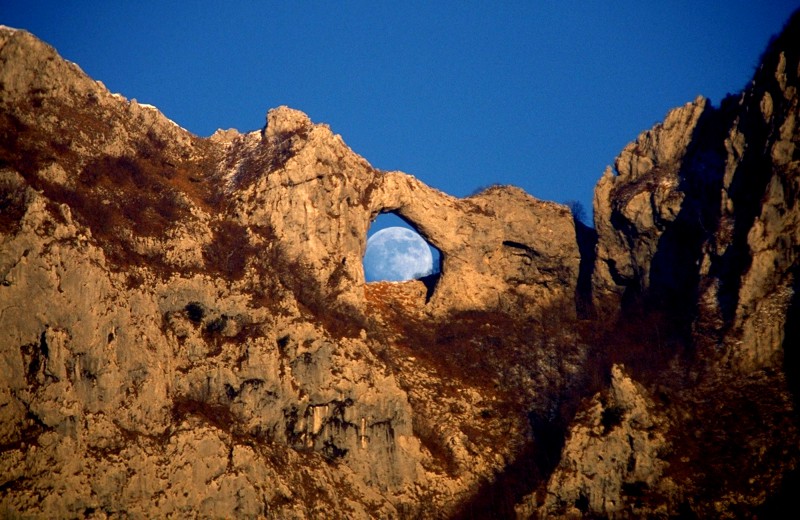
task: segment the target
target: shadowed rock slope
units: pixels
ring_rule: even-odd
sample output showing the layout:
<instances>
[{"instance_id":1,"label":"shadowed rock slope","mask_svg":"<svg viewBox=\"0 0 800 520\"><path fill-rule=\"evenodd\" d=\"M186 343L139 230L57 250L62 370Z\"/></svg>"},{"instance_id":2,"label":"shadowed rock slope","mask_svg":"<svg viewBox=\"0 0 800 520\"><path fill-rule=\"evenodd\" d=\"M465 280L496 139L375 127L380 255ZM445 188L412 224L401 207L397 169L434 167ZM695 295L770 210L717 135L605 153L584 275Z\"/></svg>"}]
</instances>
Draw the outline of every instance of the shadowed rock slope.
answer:
<instances>
[{"instance_id":1,"label":"shadowed rock slope","mask_svg":"<svg viewBox=\"0 0 800 520\"><path fill-rule=\"evenodd\" d=\"M596 244L577 243L595 235L575 225L567 207L535 199L517 188L497 186L463 200L448 196L404 173L376 170L328 128L285 106L270 111L261 132L219 131L207 139L194 136L151 107L116 96L27 32L0 27L0 414L0 511L9 516L58 517L153 516L315 518L519 518L557 516L735 516L771 511L797 481L796 359L798 214L797 110L798 54L788 43L797 35L797 19L769 47L750 87L715 108L700 97L628 146L598 184L595 200ZM395 212L442 252L442 275L404 283L364 283L362 261L369 225L380 212Z\"/></svg>"},{"instance_id":2,"label":"shadowed rock slope","mask_svg":"<svg viewBox=\"0 0 800 520\"><path fill-rule=\"evenodd\" d=\"M596 185L594 202L596 246L591 288L596 319L616 323L591 342L610 364L624 364L626 371L612 370L611 386L583 406L570 430L560 463L549 483L545 506L547 514L740 517L771 512L797 488L798 439L797 435L798 257L800 250L800 166L798 106L800 16L796 15L769 45L751 82L741 94L729 96L716 107L702 97L670 112L663 121L628 145Z\"/></svg>"}]
</instances>

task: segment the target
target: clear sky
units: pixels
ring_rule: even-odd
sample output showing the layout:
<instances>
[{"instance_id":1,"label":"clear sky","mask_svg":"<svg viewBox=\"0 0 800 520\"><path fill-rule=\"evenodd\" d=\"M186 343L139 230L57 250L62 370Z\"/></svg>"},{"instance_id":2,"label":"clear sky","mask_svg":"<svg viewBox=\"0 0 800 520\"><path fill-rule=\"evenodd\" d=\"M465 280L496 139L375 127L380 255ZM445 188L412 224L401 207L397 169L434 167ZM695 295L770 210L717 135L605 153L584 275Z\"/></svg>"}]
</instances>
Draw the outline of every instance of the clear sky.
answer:
<instances>
[{"instance_id":1,"label":"clear sky","mask_svg":"<svg viewBox=\"0 0 800 520\"><path fill-rule=\"evenodd\" d=\"M378 168L403 170L452 195L464 196L492 183L515 184L538 198L558 201L579 200L590 212L593 185L625 144L663 118L668 110L704 94L714 102L745 87L771 35L779 31L799 2L783 0L659 1L572 1L480 2L298 1L158 2L0 0L0 23L32 31L113 91L159 107L165 115L196 134L206 136L223 127L248 131L263 127L266 109L285 104L308 113L313 121L327 123L356 151Z\"/></svg>"}]
</instances>

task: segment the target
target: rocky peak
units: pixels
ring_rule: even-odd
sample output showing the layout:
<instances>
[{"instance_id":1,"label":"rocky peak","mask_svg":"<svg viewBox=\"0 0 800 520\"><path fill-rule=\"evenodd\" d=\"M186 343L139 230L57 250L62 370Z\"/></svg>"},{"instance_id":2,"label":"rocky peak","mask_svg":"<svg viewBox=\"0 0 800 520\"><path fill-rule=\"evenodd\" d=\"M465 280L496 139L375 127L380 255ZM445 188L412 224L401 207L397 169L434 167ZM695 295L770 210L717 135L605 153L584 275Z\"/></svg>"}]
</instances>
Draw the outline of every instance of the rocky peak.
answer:
<instances>
[{"instance_id":1,"label":"rocky peak","mask_svg":"<svg viewBox=\"0 0 800 520\"><path fill-rule=\"evenodd\" d=\"M313 270L320 286L337 300L357 308L363 307L363 257L369 225L380 212L396 212L416 229L442 253L442 276L437 282L430 307L432 312L445 313L458 310L541 306L574 298L579 257L574 238L574 224L565 206L539 201L513 187L498 187L462 201L431 188L406 173L378 171L354 153L326 125L313 125L303 113L283 107L270 111L260 140L251 134L241 137L230 146L226 160L236 194L235 217L246 225L266 225L278 238L290 260Z\"/></svg>"},{"instance_id":2,"label":"rocky peak","mask_svg":"<svg viewBox=\"0 0 800 520\"><path fill-rule=\"evenodd\" d=\"M250 516L350 509L354 518L457 510L459 498L502 469L528 439L525 407L507 414L532 394L522 386L533 376L546 387L565 384L565 375L533 374L527 367L504 376L511 365L539 366L543 354L526 348L529 319L544 327L543 314L551 308L573 316L578 257L572 220L566 207L538 200L513 187L497 187L465 200L451 197L404 173L377 171L330 129L285 106L269 111L263 132L220 131L203 140L165 118L156 108L111 93L27 32L0 30L0 184L3 213L0 222L0 327L7 332L0 341L2 422L4 508L40 515L88 515L93 509L145 516L193 513L212 516L235 510ZM420 281L389 288L365 286L362 261L370 221L387 210L401 215L443 252L442 275L432 290L415 291ZM48 501L33 500L49 481L64 484ZM483 434L472 439L464 433L477 421ZM487 363L489 345L508 344ZM402 300L405 314L390 312ZM98 473L111 478L89 485Z\"/></svg>"},{"instance_id":3,"label":"rocky peak","mask_svg":"<svg viewBox=\"0 0 800 520\"><path fill-rule=\"evenodd\" d=\"M658 124L652 129L641 133L636 140L625 147L615 161L615 166L618 178L630 181L637 180L659 168L669 169L673 168L681 161L687 152L699 120L710 107L710 101L699 95L695 100L681 107L671 110L666 116L664 121Z\"/></svg>"},{"instance_id":4,"label":"rocky peak","mask_svg":"<svg viewBox=\"0 0 800 520\"><path fill-rule=\"evenodd\" d=\"M499 185L462 200L443 193L404 172L376 170L328 127L287 106L270 110L263 131L226 130L200 139L164 117L156 108L113 94L27 32L0 28L0 376L0 509L31 517L190 516L393 518L600 516L733 516L766 514L779 509L796 485L798 454L797 386L799 197L797 15L767 51L751 85L716 107L703 97L676 109L623 150L598 183L594 200L596 232L576 225L566 206L536 199L517 188ZM382 212L394 212L418 230L443 256L440 276L402 283L365 283L362 262L369 225Z\"/></svg>"},{"instance_id":5,"label":"rocky peak","mask_svg":"<svg viewBox=\"0 0 800 520\"><path fill-rule=\"evenodd\" d=\"M285 136L289 136L308 131L312 125L310 118L305 114L297 110L284 106L269 110L267 117L267 122L263 134L266 139L275 139L279 140Z\"/></svg>"},{"instance_id":6,"label":"rocky peak","mask_svg":"<svg viewBox=\"0 0 800 520\"><path fill-rule=\"evenodd\" d=\"M694 101L669 112L664 122L641 134L636 140L625 147L615 161L615 172L608 168L597 184L594 201L595 224L599 238L594 274L595 298L603 299L603 295L647 291L651 284L651 259L655 256L663 232L678 218L684 203L688 175L704 176L705 173L695 168L693 140L707 133L708 126L707 119L714 110L705 98L699 97Z\"/></svg>"},{"instance_id":7,"label":"rocky peak","mask_svg":"<svg viewBox=\"0 0 800 520\"><path fill-rule=\"evenodd\" d=\"M596 301L644 298L678 312L686 324L696 318L707 338L734 343L747 336L746 344L759 353L745 356L769 359L761 338L779 347L783 319L775 317L788 307L796 257L793 246L784 247L796 228L796 213L792 210L798 189L794 180L798 166L795 150L797 139L797 82L798 54L786 42L797 29L796 16L768 49L751 85L739 96L730 96L717 109L701 98L669 113L663 123L641 134L635 142L626 146L616 161L616 174L609 169L598 183L595 195L595 222L599 238L593 281Z\"/></svg>"}]
</instances>

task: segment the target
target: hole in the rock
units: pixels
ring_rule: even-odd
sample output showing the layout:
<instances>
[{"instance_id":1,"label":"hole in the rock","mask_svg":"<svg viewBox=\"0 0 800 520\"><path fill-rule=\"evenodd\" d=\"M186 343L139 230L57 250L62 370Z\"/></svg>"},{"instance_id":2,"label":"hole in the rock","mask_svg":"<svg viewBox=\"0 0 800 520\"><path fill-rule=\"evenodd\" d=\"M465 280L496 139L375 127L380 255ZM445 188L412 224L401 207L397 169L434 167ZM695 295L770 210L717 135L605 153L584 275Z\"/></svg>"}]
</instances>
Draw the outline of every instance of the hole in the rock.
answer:
<instances>
[{"instance_id":1,"label":"hole in the rock","mask_svg":"<svg viewBox=\"0 0 800 520\"><path fill-rule=\"evenodd\" d=\"M425 279L437 276L441 270L441 253L416 231L412 225L393 213L380 214L373 222L368 233L367 246L363 261L366 282L387 281L403 281L415 279Z\"/></svg>"}]
</instances>

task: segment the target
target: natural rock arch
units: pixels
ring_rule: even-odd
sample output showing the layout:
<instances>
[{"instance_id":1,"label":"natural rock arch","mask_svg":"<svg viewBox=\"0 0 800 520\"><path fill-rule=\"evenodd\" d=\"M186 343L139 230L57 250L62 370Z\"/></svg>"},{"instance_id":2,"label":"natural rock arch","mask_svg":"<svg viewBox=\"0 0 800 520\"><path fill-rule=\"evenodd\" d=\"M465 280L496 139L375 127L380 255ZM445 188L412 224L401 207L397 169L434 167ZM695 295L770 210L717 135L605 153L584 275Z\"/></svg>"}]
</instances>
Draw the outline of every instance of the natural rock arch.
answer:
<instances>
[{"instance_id":1,"label":"natural rock arch","mask_svg":"<svg viewBox=\"0 0 800 520\"><path fill-rule=\"evenodd\" d=\"M234 206L235 218L247 226L267 226L282 245L282 254L291 262L312 274L320 291L338 303L363 309L365 276L362 262L370 224L381 213L393 212L406 221L441 253L441 274L428 308L433 313L500 308L527 311L559 301L574 301L578 275L579 257L572 216L567 206L538 200L516 187L493 187L463 200L446 194L403 172L380 172L351 150L325 125L312 123L304 113L282 106L269 112L264 132L237 136L228 146L229 163L238 165L229 178L230 187L238 194ZM254 178L236 174L256 168L263 172Z\"/></svg>"},{"instance_id":2,"label":"natural rock arch","mask_svg":"<svg viewBox=\"0 0 800 520\"><path fill-rule=\"evenodd\" d=\"M377 187L372 190L369 204L371 218L380 213L393 212L406 221L441 253L441 273L431 302L434 310L449 311L498 308L512 305L541 306L561 298L572 300L577 282L579 255L575 239L574 223L568 209L564 206L535 199L520 189L512 187L494 187L469 198L459 199L429 187L412 176L401 172L389 172L380 175Z\"/></svg>"}]
</instances>

